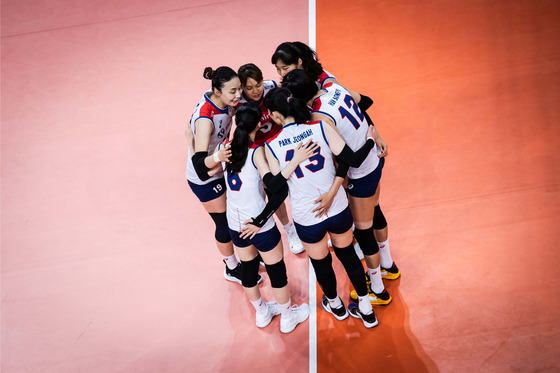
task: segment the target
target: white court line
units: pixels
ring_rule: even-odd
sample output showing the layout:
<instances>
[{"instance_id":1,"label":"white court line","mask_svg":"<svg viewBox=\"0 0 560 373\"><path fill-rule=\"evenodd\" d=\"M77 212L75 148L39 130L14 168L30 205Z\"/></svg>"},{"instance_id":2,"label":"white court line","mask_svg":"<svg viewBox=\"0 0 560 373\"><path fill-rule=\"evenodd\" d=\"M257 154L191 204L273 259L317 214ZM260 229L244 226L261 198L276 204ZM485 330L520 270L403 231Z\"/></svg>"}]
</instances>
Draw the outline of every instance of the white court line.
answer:
<instances>
[{"instance_id":1,"label":"white court line","mask_svg":"<svg viewBox=\"0 0 560 373\"><path fill-rule=\"evenodd\" d=\"M317 302L316 287L316 277L311 263L309 260L309 305L310 309L309 324L309 373L317 373L317 317L316 306ZM315 0L309 0L309 39L308 44L311 49L316 50L316 5Z\"/></svg>"}]
</instances>

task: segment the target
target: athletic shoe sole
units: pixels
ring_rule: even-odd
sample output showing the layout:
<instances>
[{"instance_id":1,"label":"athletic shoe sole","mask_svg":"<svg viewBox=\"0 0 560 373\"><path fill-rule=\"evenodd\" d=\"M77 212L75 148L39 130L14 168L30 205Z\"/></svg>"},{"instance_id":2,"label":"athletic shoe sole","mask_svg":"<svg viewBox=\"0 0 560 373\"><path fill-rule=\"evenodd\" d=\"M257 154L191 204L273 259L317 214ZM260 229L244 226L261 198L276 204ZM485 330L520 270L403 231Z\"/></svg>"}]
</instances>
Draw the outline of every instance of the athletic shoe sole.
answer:
<instances>
[{"instance_id":1,"label":"athletic shoe sole","mask_svg":"<svg viewBox=\"0 0 560 373\"><path fill-rule=\"evenodd\" d=\"M267 307L267 316L269 316L264 319L260 319L260 324L257 319L256 325L257 327L262 328L268 326L274 317L280 314L276 302L268 302L266 303Z\"/></svg>"},{"instance_id":2,"label":"athletic shoe sole","mask_svg":"<svg viewBox=\"0 0 560 373\"><path fill-rule=\"evenodd\" d=\"M399 278L400 276L400 271L398 271L395 273L390 272L386 269L381 267L381 276L383 279L390 280L395 280Z\"/></svg>"},{"instance_id":3,"label":"athletic shoe sole","mask_svg":"<svg viewBox=\"0 0 560 373\"><path fill-rule=\"evenodd\" d=\"M287 325L280 320L280 331L283 333L289 333L293 331L299 324L307 320L309 316L310 312L309 307L306 303L304 303L298 307L298 315L291 317L300 317L302 318L298 320L292 325Z\"/></svg>"},{"instance_id":4,"label":"athletic shoe sole","mask_svg":"<svg viewBox=\"0 0 560 373\"><path fill-rule=\"evenodd\" d=\"M364 319L364 315L359 311L359 308L358 303L351 303L348 307L348 312L351 316L355 318L362 319L363 323L366 328L372 328L378 325L378 321L374 314L374 321L372 322L367 321Z\"/></svg>"},{"instance_id":5,"label":"athletic shoe sole","mask_svg":"<svg viewBox=\"0 0 560 373\"><path fill-rule=\"evenodd\" d=\"M381 266L380 270L382 278L388 280L395 280L399 278L400 276L400 272L398 268L394 262L390 268L386 268L382 266Z\"/></svg>"},{"instance_id":6,"label":"athletic shoe sole","mask_svg":"<svg viewBox=\"0 0 560 373\"><path fill-rule=\"evenodd\" d=\"M323 294L322 305L323 309L327 312L332 314L338 321L341 321L347 318L349 314L348 313L348 312L345 307L345 313L343 316L339 316L333 312L329 304L328 303L328 299ZM342 307L344 307L344 304L342 304ZM325 303L326 301L326 305Z\"/></svg>"},{"instance_id":7,"label":"athletic shoe sole","mask_svg":"<svg viewBox=\"0 0 560 373\"><path fill-rule=\"evenodd\" d=\"M392 298L389 294L389 299L385 300L378 298L375 293L370 292L369 295L371 304L374 305L378 305L385 306L391 303L392 302ZM358 296L355 290L350 291L350 299L354 302L358 302Z\"/></svg>"}]
</instances>

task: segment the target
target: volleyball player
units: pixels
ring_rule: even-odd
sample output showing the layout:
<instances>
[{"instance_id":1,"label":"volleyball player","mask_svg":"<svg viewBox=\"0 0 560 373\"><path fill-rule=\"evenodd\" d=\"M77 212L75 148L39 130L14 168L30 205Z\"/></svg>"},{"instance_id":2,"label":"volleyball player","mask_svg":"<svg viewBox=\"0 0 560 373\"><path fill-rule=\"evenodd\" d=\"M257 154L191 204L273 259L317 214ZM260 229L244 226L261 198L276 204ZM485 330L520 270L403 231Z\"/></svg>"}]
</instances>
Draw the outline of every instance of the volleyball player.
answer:
<instances>
[{"instance_id":1,"label":"volleyball player","mask_svg":"<svg viewBox=\"0 0 560 373\"><path fill-rule=\"evenodd\" d=\"M379 248L374 235L373 226L377 224L375 210L378 203L380 190L379 183L384 162L384 152L376 145L359 168L350 167L348 171L348 197L355 225L354 236L363 252L368 270L366 275L370 283L369 294L372 304L387 305L392 300L383 283L381 273ZM303 70L293 70L284 76L283 85L291 91L294 96L303 99L312 109L311 120L321 120L337 130L350 148L357 150L366 143L365 134L370 130L375 131L374 139L379 136L373 126L369 126L359 108L348 91L340 85L334 82L329 82L319 91L314 83ZM356 299L356 294L352 293L351 298Z\"/></svg>"},{"instance_id":2,"label":"volleyball player","mask_svg":"<svg viewBox=\"0 0 560 373\"><path fill-rule=\"evenodd\" d=\"M222 256L225 264L224 276L227 280L242 283L242 268L234 252L233 246L229 232L226 214L226 190L223 172L220 168L220 162L227 160L230 154L229 150L225 147L219 152L209 156L208 151L213 151L219 143L228 138L231 126L233 111L241 96L241 83L235 71L229 67L223 66L214 70L210 67L205 68L203 76L211 81L211 90L207 91L197 105L190 121L190 125L186 132L188 144L188 159L186 173L188 184L214 222L215 226L214 234L217 248ZM263 279L259 277L259 282Z\"/></svg>"},{"instance_id":3,"label":"volleyball player","mask_svg":"<svg viewBox=\"0 0 560 373\"><path fill-rule=\"evenodd\" d=\"M265 105L269 110L274 121L282 125L282 131L266 141L266 156L272 173L277 176L293 157L295 148L301 143L311 139L319 144L318 152L306 162L301 163L288 179L278 177L274 180L279 186L283 182L288 183L294 223L315 271L317 280L323 291L322 307L339 321L348 317L348 312L337 293L337 281L332 266L332 258L327 245L327 233L331 236L334 252L343 265L358 294L358 305L353 311L356 317L362 318L365 326L369 328L378 324L370 302L362 265L354 250L352 242L352 217L344 190L333 183L341 167L336 172L332 159L333 155L342 157L340 160L349 165L356 163L360 153L367 155L374 145L372 140L367 141L365 146L357 152L352 152L333 128L320 122L305 123L310 119L310 113L305 102L292 96L287 88L275 88L269 92L265 98ZM328 213L318 216L313 211L317 197L328 192L335 194ZM270 190L276 189L274 183L270 181Z\"/></svg>"},{"instance_id":4,"label":"volleyball player","mask_svg":"<svg viewBox=\"0 0 560 373\"><path fill-rule=\"evenodd\" d=\"M272 80L264 80L262 72L256 65L249 63L242 66L238 69L238 74L243 91L238 105L248 102L253 103L258 105L262 113L260 126L256 134L254 142L258 145L263 146L266 139L276 134L281 130L282 126L276 123L271 119L267 109L264 105L263 101L266 94L278 85ZM290 251L295 254L303 253L304 249L294 226L290 221L286 208L286 204L282 204L276 212L276 215L283 226L286 232L288 239Z\"/></svg>"},{"instance_id":5,"label":"volleyball player","mask_svg":"<svg viewBox=\"0 0 560 373\"><path fill-rule=\"evenodd\" d=\"M319 62L316 53L304 43L298 42L286 42L279 45L272 57L272 62L276 67L279 74L283 77L292 70L297 69L302 69L317 85L319 89L323 89L326 84L339 83L333 75L323 70L322 66ZM390 251L388 236L388 228L386 220L380 207L378 199L375 207L374 230L374 235L381 254L380 260L382 277L389 280L393 280L400 277L400 271L392 259ZM370 126L374 124L366 111L371 105L374 102L368 97L352 91L348 90L350 94L359 107L362 115ZM377 132L375 137L376 144L382 151L382 156L387 155L387 145L381 138Z\"/></svg>"},{"instance_id":6,"label":"volleyball player","mask_svg":"<svg viewBox=\"0 0 560 373\"><path fill-rule=\"evenodd\" d=\"M230 145L231 155L228 163L222 163L226 171L227 189L227 213L229 229L235 249L243 265L242 282L246 295L256 309L256 325L261 328L267 326L275 315L281 314L280 329L282 333L289 333L300 323L306 320L309 314L309 307L306 303L292 307L283 253L282 240L274 219L269 219L275 209L281 204L288 194L287 187L275 194L269 194L269 204L265 200L262 177L270 172L262 147L254 142L258 131L262 113L259 107L253 104L245 103L239 107L235 116L236 128ZM276 302L263 302L260 291L257 285L258 279L259 260L258 253L264 262L269 277ZM300 163L314 154L316 144L308 143L295 150L293 159L282 172L287 178ZM252 224L246 227L249 220Z\"/></svg>"}]
</instances>

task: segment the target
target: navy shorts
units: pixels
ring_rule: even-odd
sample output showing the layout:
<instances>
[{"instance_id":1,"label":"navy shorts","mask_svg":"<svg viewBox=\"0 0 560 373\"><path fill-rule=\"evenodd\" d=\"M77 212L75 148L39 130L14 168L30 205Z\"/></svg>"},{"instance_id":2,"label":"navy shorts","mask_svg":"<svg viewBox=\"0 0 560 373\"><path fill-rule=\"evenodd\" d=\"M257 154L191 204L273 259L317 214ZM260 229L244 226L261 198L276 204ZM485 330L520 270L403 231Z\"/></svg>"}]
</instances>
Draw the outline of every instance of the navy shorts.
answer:
<instances>
[{"instance_id":1,"label":"navy shorts","mask_svg":"<svg viewBox=\"0 0 560 373\"><path fill-rule=\"evenodd\" d=\"M329 218L318 224L307 226L300 225L295 222L294 223L298 235L301 241L312 244L321 241L325 236L328 231L335 234L341 234L346 232L353 227L353 218L349 206L338 214Z\"/></svg>"},{"instance_id":2,"label":"navy shorts","mask_svg":"<svg viewBox=\"0 0 560 373\"><path fill-rule=\"evenodd\" d=\"M250 239L246 239L240 238L240 233L229 228L230 235L232 239L233 243L236 247L246 247L252 245L256 247L258 251L267 252L273 249L277 246L281 239L281 235L276 225L274 227L262 233L257 233L254 237Z\"/></svg>"},{"instance_id":3,"label":"navy shorts","mask_svg":"<svg viewBox=\"0 0 560 373\"><path fill-rule=\"evenodd\" d=\"M347 191L350 196L361 198L365 198L372 197L375 193L379 184L382 172L383 167L385 162L385 157L381 158L377 167L369 174L361 178L355 179L348 178L348 186Z\"/></svg>"},{"instance_id":4,"label":"navy shorts","mask_svg":"<svg viewBox=\"0 0 560 373\"><path fill-rule=\"evenodd\" d=\"M201 202L207 202L215 199L219 197L226 192L225 179L224 177L214 180L207 184L201 185L196 184L188 181L188 185L200 201Z\"/></svg>"}]
</instances>

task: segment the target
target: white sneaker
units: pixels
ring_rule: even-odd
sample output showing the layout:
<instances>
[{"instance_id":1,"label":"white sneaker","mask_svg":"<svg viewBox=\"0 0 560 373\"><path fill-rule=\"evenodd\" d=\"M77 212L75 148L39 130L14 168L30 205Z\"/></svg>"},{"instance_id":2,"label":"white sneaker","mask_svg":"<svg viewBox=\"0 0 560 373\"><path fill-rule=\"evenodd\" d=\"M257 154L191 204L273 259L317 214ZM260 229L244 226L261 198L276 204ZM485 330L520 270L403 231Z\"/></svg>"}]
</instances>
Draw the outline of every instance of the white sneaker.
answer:
<instances>
[{"instance_id":1,"label":"white sneaker","mask_svg":"<svg viewBox=\"0 0 560 373\"><path fill-rule=\"evenodd\" d=\"M292 226L290 230L286 232L288 239L291 253L297 254L301 253L305 250L304 249L303 245L297 234L296 228Z\"/></svg>"},{"instance_id":2,"label":"white sneaker","mask_svg":"<svg viewBox=\"0 0 560 373\"><path fill-rule=\"evenodd\" d=\"M304 303L299 306L296 305L292 306L291 313L291 317L282 317L280 321L280 331L283 333L289 333L293 331L298 324L304 321L308 318L310 312L308 304Z\"/></svg>"},{"instance_id":3,"label":"white sneaker","mask_svg":"<svg viewBox=\"0 0 560 373\"><path fill-rule=\"evenodd\" d=\"M258 312L256 315L256 323L257 327L262 328L266 327L271 321L273 317L280 314L277 303L275 302L269 302L265 303L265 304L267 308L266 313L259 314Z\"/></svg>"}]
</instances>

